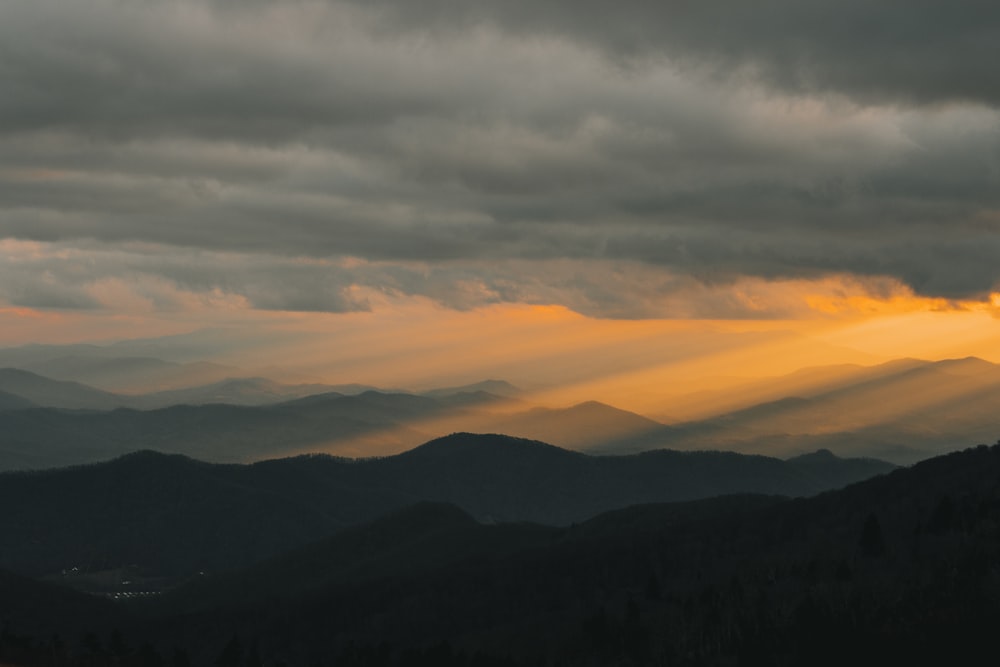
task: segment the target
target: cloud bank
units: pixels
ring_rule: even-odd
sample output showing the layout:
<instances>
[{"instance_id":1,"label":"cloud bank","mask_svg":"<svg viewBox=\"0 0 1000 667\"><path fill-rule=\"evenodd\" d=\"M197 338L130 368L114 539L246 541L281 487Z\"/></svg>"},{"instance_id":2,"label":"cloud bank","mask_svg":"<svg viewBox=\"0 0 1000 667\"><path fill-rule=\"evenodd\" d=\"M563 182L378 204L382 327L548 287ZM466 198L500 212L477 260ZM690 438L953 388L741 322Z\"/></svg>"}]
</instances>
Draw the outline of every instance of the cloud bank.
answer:
<instances>
[{"instance_id":1,"label":"cloud bank","mask_svg":"<svg viewBox=\"0 0 1000 667\"><path fill-rule=\"evenodd\" d=\"M259 309L363 311L378 294L423 296L458 309L499 302L558 303L588 314L611 317L779 316L784 306L756 309L719 286L852 276L873 291L889 279L921 295L951 299L985 299L1000 279L1000 81L993 70L1000 54L1000 9L983 2L657 2L386 0L374 2L155 0L9 0L0 9L0 236L7 241L0 298L14 305L50 308L106 308L119 286L152 308L183 307L186 298L233 298Z\"/></svg>"}]
</instances>

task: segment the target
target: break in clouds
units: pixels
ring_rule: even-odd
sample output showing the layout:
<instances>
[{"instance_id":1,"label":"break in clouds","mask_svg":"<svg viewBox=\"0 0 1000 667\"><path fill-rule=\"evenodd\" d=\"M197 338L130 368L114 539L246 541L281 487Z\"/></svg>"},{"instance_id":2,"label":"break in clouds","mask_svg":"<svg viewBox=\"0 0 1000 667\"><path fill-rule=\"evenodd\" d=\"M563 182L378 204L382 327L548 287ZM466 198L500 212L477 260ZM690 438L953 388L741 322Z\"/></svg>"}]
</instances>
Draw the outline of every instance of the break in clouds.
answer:
<instances>
[{"instance_id":1,"label":"break in clouds","mask_svg":"<svg viewBox=\"0 0 1000 667\"><path fill-rule=\"evenodd\" d=\"M920 294L954 299L983 298L1000 280L1000 90L1000 7L993 3L908 1L644 2L428 0L350 2L187 0L8 0L0 6L0 234L0 300L27 307L89 308L113 305L118 286L155 307L183 307L183 296L227 295L262 309L346 311L369 308L371 294L422 296L459 309L495 302L561 303L586 314L617 317L746 315L746 304L703 289L747 279L767 281L849 275L878 286L894 278ZM716 301L685 312L673 297L680 293Z\"/></svg>"}]
</instances>

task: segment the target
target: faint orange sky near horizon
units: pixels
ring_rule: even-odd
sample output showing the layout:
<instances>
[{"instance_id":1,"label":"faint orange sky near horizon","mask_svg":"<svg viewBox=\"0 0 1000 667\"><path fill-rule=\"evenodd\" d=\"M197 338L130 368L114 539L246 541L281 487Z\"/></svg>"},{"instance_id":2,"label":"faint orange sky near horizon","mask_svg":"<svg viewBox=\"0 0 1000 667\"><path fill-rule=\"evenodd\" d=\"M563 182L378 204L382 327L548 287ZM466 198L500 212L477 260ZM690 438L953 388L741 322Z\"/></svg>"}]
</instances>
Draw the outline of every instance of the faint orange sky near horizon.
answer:
<instances>
[{"instance_id":1,"label":"faint orange sky near horizon","mask_svg":"<svg viewBox=\"0 0 1000 667\"><path fill-rule=\"evenodd\" d=\"M391 388L423 389L500 377L532 391L534 400L548 405L565 405L593 399L647 414L667 415L671 396L729 386L748 379L783 375L808 366L851 363L869 365L903 357L935 359L976 356L1000 363L1000 293L983 302L955 302L919 297L900 285L879 296L864 292L850 279L828 278L716 287L720 291L754 290L765 297L799 305L796 317L749 319L601 319L582 315L560 305L495 304L463 311L447 308L425 298L374 294L369 312L317 313L253 310L240 299L224 297L168 312L127 308L77 311L0 307L0 344L96 342L179 334L205 327L225 327L247 340L238 350L223 351L213 360L249 368L281 367L290 377L334 383L357 382Z\"/></svg>"}]
</instances>

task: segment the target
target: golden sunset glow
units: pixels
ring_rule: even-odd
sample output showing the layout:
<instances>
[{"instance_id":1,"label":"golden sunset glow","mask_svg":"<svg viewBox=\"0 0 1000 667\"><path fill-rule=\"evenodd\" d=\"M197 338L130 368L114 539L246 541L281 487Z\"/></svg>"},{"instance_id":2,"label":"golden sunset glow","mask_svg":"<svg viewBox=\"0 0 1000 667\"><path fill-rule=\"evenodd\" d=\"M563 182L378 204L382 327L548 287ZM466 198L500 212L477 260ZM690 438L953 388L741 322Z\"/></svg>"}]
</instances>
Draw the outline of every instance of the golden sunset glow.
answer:
<instances>
[{"instance_id":1,"label":"golden sunset glow","mask_svg":"<svg viewBox=\"0 0 1000 667\"><path fill-rule=\"evenodd\" d=\"M831 406L845 387L882 381L883 364L905 376L909 363L975 357L1000 364L1000 238L998 228L1000 118L992 72L969 67L954 50L928 58L923 46L880 41L858 51L854 29L827 33L795 14L800 43L741 5L732 34L715 32L718 18L640 2L631 9L580 15L567 5L533 13L485 0L453 14L408 3L315 2L233 3L210 0L150 1L128 12L100 0L8 0L0 10L0 90L9 93L0 107L0 349L10 363L130 395L192 388L193 379L256 378L273 398L332 387L423 393L496 379L516 385L522 406L561 409L596 401L675 424L818 397ZM906 405L933 408L993 385L949 383L956 366L924 368L934 379L912 401L873 397L882 415L851 406L855 421L834 424L834 410L774 418L789 430L814 420L816 433L905 421ZM399 445L392 432L376 443L367 432L352 453ZM208 388L199 400L245 399ZM949 427L939 420L916 430L936 433ZM433 431L461 425L444 419Z\"/></svg>"},{"instance_id":2,"label":"golden sunset glow","mask_svg":"<svg viewBox=\"0 0 1000 667\"><path fill-rule=\"evenodd\" d=\"M715 288L721 293L730 289L754 299L770 298L798 314L797 318L720 320L680 319L620 320L588 317L557 305L495 305L458 311L421 298L406 298L366 292L371 309L365 312L319 313L262 311L240 306L220 294L224 309L181 304L174 312L150 312L136 301L128 284L94 286L93 291L113 299L120 312L44 310L13 306L0 310L4 344L26 341L61 343L83 339L95 342L185 333L195 323L229 329L233 345L217 354L220 361L253 368L280 366L296 377L331 383L358 382L377 386L420 389L474 382L489 377L503 378L527 390L531 401L556 407L594 399L667 420L706 416L781 394L773 388L759 395L745 390L738 400L718 392L764 378L776 378L803 368L842 364L872 365L904 356L932 360L973 355L1000 362L1000 321L996 316L997 294L988 302L956 302L918 297L898 285L885 297L875 296L856 280L831 278L819 281L755 282Z\"/></svg>"}]
</instances>

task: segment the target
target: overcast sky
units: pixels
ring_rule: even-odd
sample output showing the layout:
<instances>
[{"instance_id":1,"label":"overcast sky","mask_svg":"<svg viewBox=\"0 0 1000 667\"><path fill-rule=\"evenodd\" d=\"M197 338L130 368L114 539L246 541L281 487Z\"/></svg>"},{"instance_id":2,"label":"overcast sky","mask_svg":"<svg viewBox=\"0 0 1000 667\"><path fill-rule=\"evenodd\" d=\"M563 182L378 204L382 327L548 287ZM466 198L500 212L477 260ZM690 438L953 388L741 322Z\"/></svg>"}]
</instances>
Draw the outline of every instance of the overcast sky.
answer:
<instances>
[{"instance_id":1,"label":"overcast sky","mask_svg":"<svg viewBox=\"0 0 1000 667\"><path fill-rule=\"evenodd\" d=\"M491 304L559 304L591 317L761 318L794 316L796 308L772 286L833 281L878 298L909 289L918 296L985 301L1000 278L1000 2L976 0L698 0L356 0L2 0L0 15L0 302L28 309L180 311L223 303L250 309L343 312L369 309L386 299L422 298L461 311Z\"/></svg>"}]
</instances>

